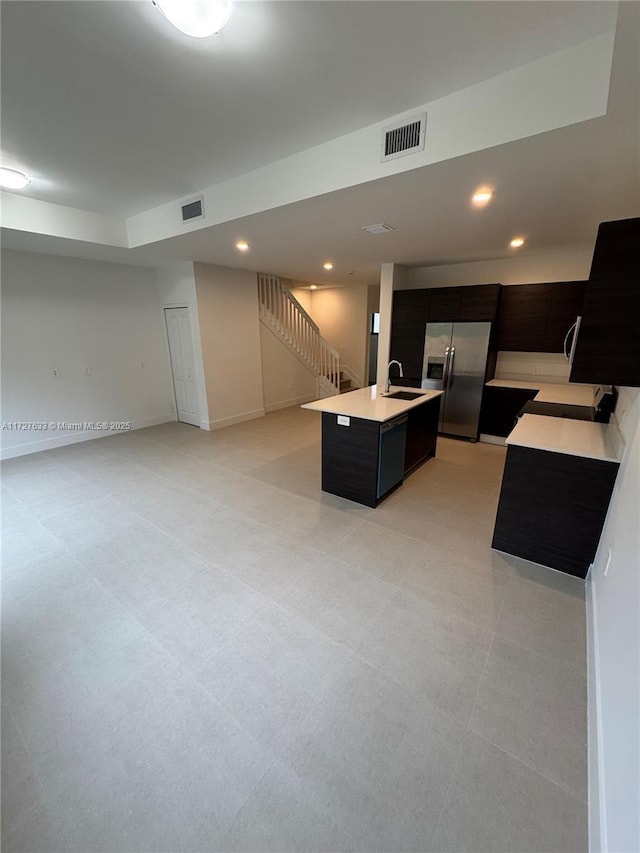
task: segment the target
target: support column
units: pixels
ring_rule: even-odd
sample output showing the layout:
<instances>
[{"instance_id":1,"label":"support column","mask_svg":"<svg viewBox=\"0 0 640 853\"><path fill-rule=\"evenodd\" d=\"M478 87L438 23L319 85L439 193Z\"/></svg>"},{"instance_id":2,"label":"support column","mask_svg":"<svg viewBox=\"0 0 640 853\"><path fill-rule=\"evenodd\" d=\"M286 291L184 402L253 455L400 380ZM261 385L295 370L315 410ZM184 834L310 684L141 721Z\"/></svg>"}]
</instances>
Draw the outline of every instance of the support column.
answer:
<instances>
[{"instance_id":1,"label":"support column","mask_svg":"<svg viewBox=\"0 0 640 853\"><path fill-rule=\"evenodd\" d=\"M380 279L380 326L378 340L378 351L376 384L382 388L387 378L387 368L390 357L390 345L393 290L400 289L406 280L407 268L398 264L390 263L381 264Z\"/></svg>"}]
</instances>

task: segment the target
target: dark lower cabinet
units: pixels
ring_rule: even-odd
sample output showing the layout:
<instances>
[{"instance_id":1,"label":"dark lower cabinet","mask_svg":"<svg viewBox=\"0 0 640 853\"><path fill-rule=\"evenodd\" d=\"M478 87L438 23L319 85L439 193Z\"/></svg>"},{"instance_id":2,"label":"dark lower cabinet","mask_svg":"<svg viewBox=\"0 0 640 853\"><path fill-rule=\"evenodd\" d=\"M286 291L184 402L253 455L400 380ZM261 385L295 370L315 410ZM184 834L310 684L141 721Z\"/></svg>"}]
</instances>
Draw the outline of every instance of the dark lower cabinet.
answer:
<instances>
[{"instance_id":1,"label":"dark lower cabinet","mask_svg":"<svg viewBox=\"0 0 640 853\"><path fill-rule=\"evenodd\" d=\"M348 426L339 424L337 414L322 413L322 490L370 507L375 507L402 483L402 474L407 475L436 454L436 449L440 396L407 411L406 442L400 462L400 482L391 481L389 488L384 485L386 473L390 470L384 453L397 453L397 442L389 442L388 433L381 435L388 423L350 417Z\"/></svg>"},{"instance_id":2,"label":"dark lower cabinet","mask_svg":"<svg viewBox=\"0 0 640 853\"><path fill-rule=\"evenodd\" d=\"M335 414L322 413L322 490L374 508L377 504L378 461L380 434L380 422L351 417L349 426L339 425Z\"/></svg>"},{"instance_id":3,"label":"dark lower cabinet","mask_svg":"<svg viewBox=\"0 0 640 853\"><path fill-rule=\"evenodd\" d=\"M483 393L480 417L480 425L479 430L481 434L505 437L512 431L516 423L518 414L526 403L533 399L538 393L538 389L516 389L491 386L485 386Z\"/></svg>"},{"instance_id":4,"label":"dark lower cabinet","mask_svg":"<svg viewBox=\"0 0 640 853\"><path fill-rule=\"evenodd\" d=\"M438 430L439 411L441 398L439 397L431 401L408 411L408 417L405 462L405 475L410 473L431 457L435 456Z\"/></svg>"},{"instance_id":5,"label":"dark lower cabinet","mask_svg":"<svg viewBox=\"0 0 640 853\"><path fill-rule=\"evenodd\" d=\"M511 445L508 449L492 545L496 549L584 579L595 556L618 470L618 463Z\"/></svg>"}]
</instances>

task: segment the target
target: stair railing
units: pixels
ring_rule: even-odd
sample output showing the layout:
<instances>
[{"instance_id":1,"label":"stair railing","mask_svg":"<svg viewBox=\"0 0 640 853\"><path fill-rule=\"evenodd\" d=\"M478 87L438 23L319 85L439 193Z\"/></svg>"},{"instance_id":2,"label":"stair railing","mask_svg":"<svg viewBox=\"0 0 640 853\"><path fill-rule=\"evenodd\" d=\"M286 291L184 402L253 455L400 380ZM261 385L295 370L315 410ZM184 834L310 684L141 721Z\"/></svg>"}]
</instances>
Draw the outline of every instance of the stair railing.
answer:
<instances>
[{"instance_id":1,"label":"stair railing","mask_svg":"<svg viewBox=\"0 0 640 853\"><path fill-rule=\"evenodd\" d=\"M319 328L281 279L274 275L258 273L258 289L260 318L316 376L318 397L332 396L340 393L340 353L325 340L320 333Z\"/></svg>"}]
</instances>

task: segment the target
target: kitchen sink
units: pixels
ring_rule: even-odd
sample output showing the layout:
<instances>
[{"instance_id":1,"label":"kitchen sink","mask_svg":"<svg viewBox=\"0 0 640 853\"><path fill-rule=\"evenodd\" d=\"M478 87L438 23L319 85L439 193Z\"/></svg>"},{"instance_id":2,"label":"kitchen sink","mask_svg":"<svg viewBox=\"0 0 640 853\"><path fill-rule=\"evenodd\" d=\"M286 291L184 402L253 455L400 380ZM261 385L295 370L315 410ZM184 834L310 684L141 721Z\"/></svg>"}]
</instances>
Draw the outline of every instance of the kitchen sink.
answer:
<instances>
[{"instance_id":1,"label":"kitchen sink","mask_svg":"<svg viewBox=\"0 0 640 853\"><path fill-rule=\"evenodd\" d=\"M384 395L386 398L393 399L410 400L414 400L425 395L421 393L410 392L406 391L399 391Z\"/></svg>"}]
</instances>

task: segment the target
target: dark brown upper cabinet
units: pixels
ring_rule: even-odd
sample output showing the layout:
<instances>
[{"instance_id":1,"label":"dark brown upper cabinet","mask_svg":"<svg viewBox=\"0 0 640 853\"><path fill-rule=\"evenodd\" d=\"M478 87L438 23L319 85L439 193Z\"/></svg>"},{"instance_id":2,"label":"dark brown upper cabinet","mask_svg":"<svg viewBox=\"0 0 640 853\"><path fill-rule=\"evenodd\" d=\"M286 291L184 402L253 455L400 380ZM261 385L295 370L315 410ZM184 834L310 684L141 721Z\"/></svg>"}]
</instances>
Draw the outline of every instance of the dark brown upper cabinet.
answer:
<instances>
[{"instance_id":1,"label":"dark brown upper cabinet","mask_svg":"<svg viewBox=\"0 0 640 853\"><path fill-rule=\"evenodd\" d=\"M552 284L552 297L544 344L543 352L563 352L566 340L567 350L570 345L571 338L567 339L567 334L576 320L578 316L582 314L584 301L587 285L587 281L569 281Z\"/></svg>"},{"instance_id":2,"label":"dark brown upper cabinet","mask_svg":"<svg viewBox=\"0 0 640 853\"><path fill-rule=\"evenodd\" d=\"M478 322L495 320L501 288L501 284L487 284L460 288L461 294L460 316L455 320Z\"/></svg>"},{"instance_id":3,"label":"dark brown upper cabinet","mask_svg":"<svg viewBox=\"0 0 640 853\"><path fill-rule=\"evenodd\" d=\"M496 349L503 351L538 352L562 352L566 334L581 312L586 288L586 282L573 281L506 286L502 288L497 326Z\"/></svg>"},{"instance_id":4,"label":"dark brown upper cabinet","mask_svg":"<svg viewBox=\"0 0 640 853\"><path fill-rule=\"evenodd\" d=\"M552 291L548 285L534 284L526 285L514 285L503 287L498 314L498 324L496 340L497 349L501 351L520 351L543 352L552 298Z\"/></svg>"},{"instance_id":5,"label":"dark brown upper cabinet","mask_svg":"<svg viewBox=\"0 0 640 853\"><path fill-rule=\"evenodd\" d=\"M460 319L462 287L450 287L446 288L436 288L431 290L428 322L452 322Z\"/></svg>"},{"instance_id":6,"label":"dark brown upper cabinet","mask_svg":"<svg viewBox=\"0 0 640 853\"><path fill-rule=\"evenodd\" d=\"M570 381L640 387L640 218L601 223L599 227L589 280L584 301L581 324L576 343Z\"/></svg>"}]
</instances>

